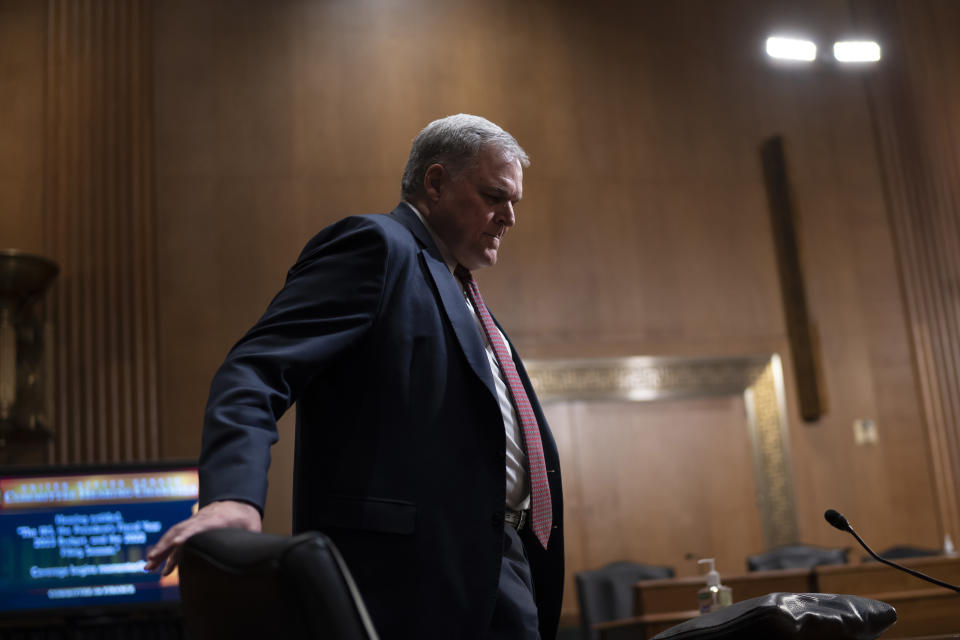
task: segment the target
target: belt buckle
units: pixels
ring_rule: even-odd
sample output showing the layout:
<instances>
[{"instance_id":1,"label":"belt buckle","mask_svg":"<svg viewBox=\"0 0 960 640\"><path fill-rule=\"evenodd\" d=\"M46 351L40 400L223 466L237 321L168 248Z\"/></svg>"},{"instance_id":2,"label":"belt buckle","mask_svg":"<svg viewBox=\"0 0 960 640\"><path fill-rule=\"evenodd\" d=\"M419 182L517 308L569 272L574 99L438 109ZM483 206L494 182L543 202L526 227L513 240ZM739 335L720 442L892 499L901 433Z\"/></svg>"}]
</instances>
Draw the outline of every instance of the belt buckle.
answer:
<instances>
[{"instance_id":1,"label":"belt buckle","mask_svg":"<svg viewBox=\"0 0 960 640\"><path fill-rule=\"evenodd\" d=\"M528 510L515 511L507 509L505 513L504 520L516 530L520 530L523 529L527 522L528 518Z\"/></svg>"}]
</instances>

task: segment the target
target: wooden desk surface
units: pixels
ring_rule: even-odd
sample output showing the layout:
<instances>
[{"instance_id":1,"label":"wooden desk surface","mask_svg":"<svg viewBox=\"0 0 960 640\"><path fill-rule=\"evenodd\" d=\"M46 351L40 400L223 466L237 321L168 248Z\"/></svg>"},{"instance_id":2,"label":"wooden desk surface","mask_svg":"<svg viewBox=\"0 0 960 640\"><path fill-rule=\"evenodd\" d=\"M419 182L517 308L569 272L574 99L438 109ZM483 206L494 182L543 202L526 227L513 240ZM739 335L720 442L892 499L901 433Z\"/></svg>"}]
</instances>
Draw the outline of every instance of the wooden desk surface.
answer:
<instances>
[{"instance_id":1,"label":"wooden desk surface","mask_svg":"<svg viewBox=\"0 0 960 640\"><path fill-rule=\"evenodd\" d=\"M705 576L694 576L681 578L639 581L634 588L634 614L639 615L677 611L697 607L697 592L705 586ZM734 601L740 601L764 595L773 592L814 592L813 573L805 568L773 571L757 572L722 577L722 583L731 588Z\"/></svg>"},{"instance_id":2,"label":"wooden desk surface","mask_svg":"<svg viewBox=\"0 0 960 640\"><path fill-rule=\"evenodd\" d=\"M934 586L880 563L869 563L823 566L810 570L785 570L722 576L723 584L731 587L735 603L774 592L810 592L855 594L887 602L897 609L899 621L882 637L931 640L960 639L960 596L954 592ZM643 640L695 616L696 592L705 585L703 576L641 581L634 586L634 618L596 625L603 640ZM908 559L899 562L911 568L952 583L960 583L960 558L940 556Z\"/></svg>"},{"instance_id":3,"label":"wooden desk surface","mask_svg":"<svg viewBox=\"0 0 960 640\"><path fill-rule=\"evenodd\" d=\"M888 603L896 609L899 621L882 637L887 638L900 638L930 636L937 634L960 634L960 594L931 585L931 588L912 589L904 591L888 592L877 592L865 596Z\"/></svg>"},{"instance_id":4,"label":"wooden desk surface","mask_svg":"<svg viewBox=\"0 0 960 640\"><path fill-rule=\"evenodd\" d=\"M890 604L898 611L898 621L881 637L893 639L926 640L960 640L960 596L947 590L935 587L930 589L915 589L904 591L871 594L867 596ZM696 617L699 613L695 608L635 616L631 618L594 625L602 640L646 640L671 627Z\"/></svg>"},{"instance_id":5,"label":"wooden desk surface","mask_svg":"<svg viewBox=\"0 0 960 640\"><path fill-rule=\"evenodd\" d=\"M928 636L939 634L960 634L960 594L930 584L910 575L878 562L815 567L817 590L827 593L850 593L886 602L894 606L898 614L898 622L882 637L893 638ZM900 564L947 582L960 584L960 557L936 556L898 560Z\"/></svg>"},{"instance_id":6,"label":"wooden desk surface","mask_svg":"<svg viewBox=\"0 0 960 640\"><path fill-rule=\"evenodd\" d=\"M696 609L691 610L675 611L642 615L625 619L594 624L592 628L598 631L600 640L645 640L676 625L696 617L700 612Z\"/></svg>"},{"instance_id":7,"label":"wooden desk surface","mask_svg":"<svg viewBox=\"0 0 960 640\"><path fill-rule=\"evenodd\" d=\"M878 562L867 562L856 564L819 566L815 568L817 590L826 593L842 593L861 594L925 589L933 586L915 577ZM953 584L960 584L960 557L935 556L930 557L902 559L896 562L912 569Z\"/></svg>"}]
</instances>

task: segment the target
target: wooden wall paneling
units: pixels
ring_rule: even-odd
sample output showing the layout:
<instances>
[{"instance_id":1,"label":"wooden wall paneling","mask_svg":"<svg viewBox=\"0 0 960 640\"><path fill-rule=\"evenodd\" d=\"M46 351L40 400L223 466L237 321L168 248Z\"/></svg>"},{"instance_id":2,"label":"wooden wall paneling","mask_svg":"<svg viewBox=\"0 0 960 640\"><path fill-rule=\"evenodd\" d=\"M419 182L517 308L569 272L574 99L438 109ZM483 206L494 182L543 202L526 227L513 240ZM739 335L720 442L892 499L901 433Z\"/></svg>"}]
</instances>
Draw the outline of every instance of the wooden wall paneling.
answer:
<instances>
[{"instance_id":1,"label":"wooden wall paneling","mask_svg":"<svg viewBox=\"0 0 960 640\"><path fill-rule=\"evenodd\" d=\"M598 401L550 401L544 406L562 452L564 473L567 570L564 610L576 612L575 573L616 561L627 560L671 566L682 576L698 575L697 558L715 557L721 571L739 573L745 570L745 556L764 550L754 473L753 456L743 399L739 396L645 403Z\"/></svg>"},{"instance_id":2,"label":"wooden wall paneling","mask_svg":"<svg viewBox=\"0 0 960 640\"><path fill-rule=\"evenodd\" d=\"M50 313L57 330L55 368L57 387L54 428L57 434L50 453L57 462L141 460L159 457L157 384L155 270L152 170L150 3L103 0L82 3L52 0L47 4L47 43L44 202L45 253L61 264L61 275L51 295Z\"/></svg>"},{"instance_id":3,"label":"wooden wall paneling","mask_svg":"<svg viewBox=\"0 0 960 640\"><path fill-rule=\"evenodd\" d=\"M960 272L960 233L958 229L960 194L960 163L956 149L958 141L954 114L960 102L957 92L944 92L952 83L960 48L951 34L960 26L960 11L950 3L855 2L852 7L859 19L881 31L888 53L884 70L870 78L867 84L879 152L886 182L887 205L897 248L917 370L918 389L923 402L932 474L935 483L940 527L955 538L960 530L960 343L960 320L955 283Z\"/></svg>"},{"instance_id":4,"label":"wooden wall paneling","mask_svg":"<svg viewBox=\"0 0 960 640\"><path fill-rule=\"evenodd\" d=\"M799 514L804 541L832 546L846 543L822 521L823 510L831 505L845 511L883 547L914 539L930 545L937 544L936 505L927 471L927 452L918 436L922 431L907 345L902 295L897 283L895 255L882 197L882 182L873 148L868 106L861 79L869 70L842 69L825 61L806 69L778 67L768 64L755 72L766 84L755 97L768 131L783 131L789 143L791 176L797 201L797 228L812 320L821 349L823 381L827 410L816 427L791 430L797 477ZM848 30L844 3L819 3L802 7L808 19L820 10L823 20L808 20L807 29L821 40ZM876 419L881 437L876 445L856 445L853 440L852 421L866 417ZM918 465L910 470L903 461L910 459ZM768 21L783 25L786 19Z\"/></svg>"},{"instance_id":5,"label":"wooden wall paneling","mask_svg":"<svg viewBox=\"0 0 960 640\"><path fill-rule=\"evenodd\" d=\"M717 355L782 351L786 340L755 147L765 136L782 131L790 144L810 309L822 341L829 410L816 428L801 428L795 413L791 431L801 528L810 543L841 544L819 518L827 505L846 511L877 547L902 542L934 545L944 531L958 538L957 277L957 130L951 118L959 102L956 3L883 1L610 3L597 7L539 1L523 5L414 2L400 10L377 3L282 2L24 2L0 1L6 55L0 61L0 111L17 95L16 133L0 122L0 203L14 202L14 217L3 211L0 233L59 261L64 269L48 301L57 332L56 461L194 455L209 377L228 347L263 308L308 235L343 214L390 209L409 140L426 121L459 110L483 113L507 126L533 156L517 228L511 231L498 267L482 274L485 295L524 356ZM772 70L757 52L769 27L793 20L823 33L845 29L851 5L856 22L875 21L891 34L880 71L864 80L824 66L805 76ZM598 469L571 415L556 420L567 483L570 566L600 557L591 545L589 513L608 499L583 492ZM275 531L289 526L290 419L275 459L268 516ZM624 499L617 516L633 528L610 543L618 550L658 536ZM877 417L881 441L872 449L853 445L849 424L854 417ZM862 121L873 108L880 162ZM889 220L878 197L883 167ZM151 132L155 107L160 135L155 149ZM159 181L159 209L154 213L154 168ZM596 418L586 409L576 418L591 425ZM43 81L29 65L45 64Z\"/></svg>"},{"instance_id":6,"label":"wooden wall paneling","mask_svg":"<svg viewBox=\"0 0 960 640\"><path fill-rule=\"evenodd\" d=\"M0 5L0 40L3 44L3 55L0 59L0 247L38 254L43 252L42 202L43 146L44 122L43 118L44 58L46 15L44 4L29 0L4 0Z\"/></svg>"},{"instance_id":7,"label":"wooden wall paneling","mask_svg":"<svg viewBox=\"0 0 960 640\"><path fill-rule=\"evenodd\" d=\"M583 500L581 471L584 467L581 460L583 453L576 445L577 426L576 403L544 403L543 408L551 427L558 450L562 474L564 495L564 532L565 564L571 566L565 572L563 611L562 619L576 620L579 608L576 598L575 573L579 568L595 568L588 559L593 551L593 523L590 517L592 505Z\"/></svg>"},{"instance_id":8,"label":"wooden wall paneling","mask_svg":"<svg viewBox=\"0 0 960 640\"><path fill-rule=\"evenodd\" d=\"M777 131L791 141L791 170L798 198L798 230L811 313L822 341L829 410L815 428L801 428L789 371L787 383L798 512L804 542L842 545L821 519L826 506L846 511L862 526L879 527L876 546L908 541L930 544L938 535L925 447L889 228L860 76L822 66L805 75L772 68L761 55L768 30L791 21L832 33L850 26L846 0L645 3L611 2L596 6L543 0L527 3L412 2L399 9L387 3L278 2L225 4L168 0L153 7L157 140L159 304L163 421L161 450L167 455L195 455L209 379L228 348L260 313L308 236L341 215L388 210L397 200L397 184L411 138L429 119L459 111L478 112L506 125L532 155L517 225L505 241L499 265L480 274L486 298L525 358L645 355L738 355L777 352L791 365L756 147ZM567 513L572 553L587 558L590 526L584 515L605 499L567 488L576 509ZM850 426L854 417L877 417L882 438L873 448L854 446ZM624 499L619 517L630 523L629 541L643 540L647 525ZM610 471L578 460L579 450L563 460L585 477ZM288 449L274 451L274 471L286 478L292 467ZM580 447L572 416L559 421L567 447ZM291 498L288 490L273 482L268 515ZM284 529L283 517L269 526Z\"/></svg>"},{"instance_id":9,"label":"wooden wall paneling","mask_svg":"<svg viewBox=\"0 0 960 640\"><path fill-rule=\"evenodd\" d=\"M133 3L130 19L134 26L131 30L139 46L130 46L133 64L129 111L134 121L132 128L133 142L131 149L137 171L132 182L132 201L139 214L133 218L133 235L138 251L132 263L136 284L132 289L139 295L135 300L138 321L135 325L136 361L143 363L144 383L138 387L138 421L146 427L147 437L142 440L155 455L161 452L159 437L159 425L158 326L156 227L154 172L154 128L152 14L153 2Z\"/></svg>"},{"instance_id":10,"label":"wooden wall paneling","mask_svg":"<svg viewBox=\"0 0 960 640\"><path fill-rule=\"evenodd\" d=\"M43 192L44 83L46 34L46 8L44 4L27 0L1 0L0 5L0 40L3 44L3 52L0 56L0 248L44 255ZM46 460L46 447L32 440L18 441L7 439L0 447L0 463L18 461L38 465ZM42 318L44 309L42 300L36 308ZM43 384L48 391L52 386L49 377Z\"/></svg>"}]
</instances>

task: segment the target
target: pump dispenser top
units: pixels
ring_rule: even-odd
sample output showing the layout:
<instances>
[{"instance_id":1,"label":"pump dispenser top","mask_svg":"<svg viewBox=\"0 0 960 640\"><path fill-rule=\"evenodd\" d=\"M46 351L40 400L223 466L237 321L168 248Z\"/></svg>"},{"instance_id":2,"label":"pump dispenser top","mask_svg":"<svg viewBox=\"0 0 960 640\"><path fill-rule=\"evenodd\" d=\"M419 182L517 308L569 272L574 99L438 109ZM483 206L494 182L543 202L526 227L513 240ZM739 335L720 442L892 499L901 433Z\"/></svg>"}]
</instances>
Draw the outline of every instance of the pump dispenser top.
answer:
<instances>
[{"instance_id":1,"label":"pump dispenser top","mask_svg":"<svg viewBox=\"0 0 960 640\"><path fill-rule=\"evenodd\" d=\"M701 614L712 612L732 604L732 590L728 587L721 584L719 573L716 571L714 558L699 559L697 564L709 564L709 570L706 575L706 586L698 591L698 606Z\"/></svg>"},{"instance_id":2,"label":"pump dispenser top","mask_svg":"<svg viewBox=\"0 0 960 640\"><path fill-rule=\"evenodd\" d=\"M720 576L715 567L715 558L698 559L698 564L709 564L709 570L706 575L706 583L708 587L713 586L720 586Z\"/></svg>"}]
</instances>

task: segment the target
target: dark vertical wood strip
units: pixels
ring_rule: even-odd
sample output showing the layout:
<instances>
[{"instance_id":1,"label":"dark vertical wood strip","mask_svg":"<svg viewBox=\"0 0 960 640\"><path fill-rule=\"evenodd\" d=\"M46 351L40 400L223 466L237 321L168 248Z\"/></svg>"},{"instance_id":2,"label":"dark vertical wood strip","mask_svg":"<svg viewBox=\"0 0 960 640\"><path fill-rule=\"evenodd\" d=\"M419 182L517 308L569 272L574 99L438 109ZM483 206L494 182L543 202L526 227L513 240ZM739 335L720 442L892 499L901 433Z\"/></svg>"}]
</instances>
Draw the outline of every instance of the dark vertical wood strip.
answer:
<instances>
[{"instance_id":1,"label":"dark vertical wood strip","mask_svg":"<svg viewBox=\"0 0 960 640\"><path fill-rule=\"evenodd\" d=\"M799 407L802 418L809 422L818 420L822 413L822 404L818 387L816 359L813 344L805 289L794 223L794 208L789 185L786 161L782 138L777 136L764 141L761 150L761 157L780 281L783 306L794 369Z\"/></svg>"},{"instance_id":2,"label":"dark vertical wood strip","mask_svg":"<svg viewBox=\"0 0 960 640\"><path fill-rule=\"evenodd\" d=\"M81 298L82 310L81 326L82 330L83 400L83 429L86 435L86 448L83 461L96 460L96 440L95 417L96 409L95 382L96 368L93 325L94 303L96 294L94 273L92 184L93 178L93 145L91 130L95 114L91 99L92 75L92 0L83 0L79 5L79 18L80 64L78 70L78 88L82 116L77 132L78 153L76 158L79 178L80 208L77 220L80 226L83 293Z\"/></svg>"},{"instance_id":3,"label":"dark vertical wood strip","mask_svg":"<svg viewBox=\"0 0 960 640\"><path fill-rule=\"evenodd\" d=\"M62 58L63 37L61 6L54 0L47 1L46 89L45 95L44 180L44 214L49 223L44 237L48 245L48 254L57 258L63 268L62 220L59 214L61 193L59 165L60 161L59 146L62 128L60 120L62 93L60 66ZM64 453L68 450L67 430L63 428L65 417L67 380L65 352L66 334L65 312L67 287L62 284L64 278L62 274L55 282L51 297L53 304L50 320L54 323L56 343L49 347L55 350L55 366L51 381L55 389L55 408L50 421L57 434L54 450L54 461L64 462Z\"/></svg>"},{"instance_id":4,"label":"dark vertical wood strip","mask_svg":"<svg viewBox=\"0 0 960 640\"><path fill-rule=\"evenodd\" d=\"M71 404L73 415L74 461L83 460L85 455L85 436L83 416L83 377L82 358L75 355L82 347L82 299L84 290L82 245L77 221L81 214L80 206L82 195L77 177L77 133L81 123L78 69L80 56L79 31L79 4L72 5L68 4L68 36L70 40L70 48L65 64L69 74L68 81L69 103L65 117L67 123L66 134L66 177L70 196L64 205L65 223L69 236L72 273L72 297L70 307L72 338L69 346L71 350L71 373L74 397Z\"/></svg>"},{"instance_id":5,"label":"dark vertical wood strip","mask_svg":"<svg viewBox=\"0 0 960 640\"><path fill-rule=\"evenodd\" d=\"M81 181L78 177L78 133L82 123L82 104L79 89L79 68L81 52L79 19L81 4L68 5L71 48L66 64L70 74L69 79L70 106L66 115L69 125L67 129L67 178L71 198L65 205L66 224L69 231L73 276L71 311L73 335L71 347L73 377L75 398L71 409L74 413L76 448L74 461L84 460L87 452L83 405L85 391L83 381L83 331L82 302L85 291L81 230L78 222L82 214L82 198Z\"/></svg>"},{"instance_id":6,"label":"dark vertical wood strip","mask_svg":"<svg viewBox=\"0 0 960 640\"><path fill-rule=\"evenodd\" d=\"M70 461L76 462L86 460L89 452L85 416L85 396L86 392L83 348L84 344L83 299L86 294L85 269L81 220L83 213L83 199L82 180L78 177L79 165L79 132L84 122L83 118L79 76L82 51L80 21L82 3L69 4L71 51L67 64L70 70L70 91L72 107L67 115L69 125L67 129L68 180L71 199L65 205L66 224L69 232L73 273L73 299L71 303L71 318L74 335L70 346L75 397L71 411L74 416L74 437L76 441L74 458Z\"/></svg>"},{"instance_id":7,"label":"dark vertical wood strip","mask_svg":"<svg viewBox=\"0 0 960 640\"><path fill-rule=\"evenodd\" d=\"M71 427L76 441L72 462L88 460L92 446L86 418L87 384L89 358L85 350L86 325L84 315L87 294L85 241L83 223L83 217L86 212L84 186L86 181L82 175L81 131L86 123L81 85L83 46L82 18L84 6L82 2L67 3L70 16L69 31L72 47L66 63L70 71L69 91L72 105L67 116L69 124L67 128L68 177L70 200L65 205L66 225L69 232L73 279L71 309L71 326L73 334L70 346L74 397L70 410L74 417Z\"/></svg>"},{"instance_id":8,"label":"dark vertical wood strip","mask_svg":"<svg viewBox=\"0 0 960 640\"><path fill-rule=\"evenodd\" d=\"M134 5L139 28L135 32L139 34L136 48L139 105L134 112L140 114L140 138L142 142L140 155L143 190L142 210L144 214L145 244L145 296L144 313L146 317L145 329L147 425L149 437L149 457L160 457L159 411L158 330L157 252L156 248L157 236L155 211L154 174L153 104L152 11L152 5L141 0Z\"/></svg>"},{"instance_id":9,"label":"dark vertical wood strip","mask_svg":"<svg viewBox=\"0 0 960 640\"><path fill-rule=\"evenodd\" d=\"M143 238L144 230L142 217L143 187L140 167L141 147L139 117L131 123L131 136L130 141L133 158L131 165L132 205L132 245L134 254L133 269L133 308L137 310L133 318L134 340L134 366L137 376L135 399L137 432L137 457L143 460L147 455L147 432L146 395L145 391L146 375L144 342L145 338L143 309L144 301L144 261ZM128 16L129 32L134 38L131 48L133 59L129 105L131 113L136 113L143 107L139 102L138 87L140 61L137 56L138 24L135 10L136 2L129 5L134 9Z\"/></svg>"},{"instance_id":10,"label":"dark vertical wood strip","mask_svg":"<svg viewBox=\"0 0 960 640\"><path fill-rule=\"evenodd\" d=\"M43 249L47 256L58 255L56 225L52 203L56 197L56 186L51 177L55 175L52 164L53 156L52 142L56 134L55 112L56 94L52 85L53 73L53 48L56 41L53 10L48 0L45 7L45 30L43 99L43 140L41 211L43 221L42 233ZM61 288L55 279L45 300L46 320L54 331L45 331L44 338L45 357L44 378L46 399L45 404L49 426L55 429L58 419L56 388L58 342L56 317L59 313L59 297ZM49 465L55 462L58 438L62 437L54 430L54 438L47 444L46 461Z\"/></svg>"},{"instance_id":11,"label":"dark vertical wood strip","mask_svg":"<svg viewBox=\"0 0 960 640\"><path fill-rule=\"evenodd\" d=\"M62 63L65 48L64 7L56 0L49 0L48 5L49 34L48 47L50 52L48 85L50 89L49 94L55 97L47 104L53 129L46 132L48 139L48 164L50 172L44 180L56 185L54 193L49 196L49 215L55 228L52 232L56 251L53 255L61 265L61 273L55 284L57 288L57 309L54 318L57 338L56 377L57 416L53 424L59 435L56 460L62 463L68 459L69 443L67 424L67 408L69 404L69 384L67 352L66 346L69 338L67 319L70 287L66 283L68 276L66 265L66 240L61 212L65 189L62 167L63 129L62 115L64 108L65 93L63 83Z\"/></svg>"},{"instance_id":12,"label":"dark vertical wood strip","mask_svg":"<svg viewBox=\"0 0 960 640\"><path fill-rule=\"evenodd\" d=\"M67 192L65 163L65 132L67 124L64 120L64 113L67 108L67 94L64 79L64 65L67 53L67 22L66 8L63 2L54 0L51 5L51 14L55 15L57 36L55 43L56 62L55 67L55 84L58 97L56 119L58 125L53 154L56 173L53 180L58 186L57 200L53 203L60 251L61 274L58 280L59 294L58 332L60 336L58 343L58 380L61 403L57 427L64 436L60 462L69 461L72 444L68 427L71 421L69 415L72 381L70 377L70 361L67 355L71 335L69 329L71 293L72 289L69 283L72 275L68 269L69 260L68 233L63 213Z\"/></svg>"},{"instance_id":13,"label":"dark vertical wood strip","mask_svg":"<svg viewBox=\"0 0 960 640\"><path fill-rule=\"evenodd\" d=\"M79 328L76 315L78 283L76 253L74 247L76 236L70 222L69 205L76 194L70 176L70 136L75 126L76 106L72 80L73 42L73 14L67 1L60 0L63 21L62 25L64 44L60 68L60 81L64 95L61 113L62 130L61 141L58 151L60 159L62 190L63 195L59 209L64 237L65 263L69 269L61 281L67 287L69 294L62 319L70 330L63 347L67 364L69 391L63 427L69 435L69 451L67 462L80 459L80 433L77 408L79 401L79 372L77 368L77 359L70 355L78 342Z\"/></svg>"},{"instance_id":14,"label":"dark vertical wood strip","mask_svg":"<svg viewBox=\"0 0 960 640\"><path fill-rule=\"evenodd\" d=\"M109 103L104 99L107 84L106 69L106 35L104 29L104 0L94 0L91 9L91 34L90 41L93 54L91 61L92 108L94 115L91 119L91 153L93 157L91 165L93 193L91 200L93 270L91 274L94 280L93 311L93 324L92 329L96 368L96 374L93 380L96 400L93 426L97 434L97 449L95 459L99 461L109 461L109 451L107 403L106 393L108 369L110 362L106 349L105 321L109 312L106 302L107 279L109 275L106 260L105 234L106 230L106 193L108 186L105 170L106 132L109 120Z\"/></svg>"},{"instance_id":15,"label":"dark vertical wood strip","mask_svg":"<svg viewBox=\"0 0 960 640\"><path fill-rule=\"evenodd\" d=\"M79 461L84 459L83 405L82 356L78 358L76 354L81 348L82 327L81 302L83 294L83 276L80 235L76 220L81 216L77 208L81 194L75 177L77 149L76 142L80 109L77 62L79 58L79 46L77 42L79 12L76 5L68 0L64 0L68 16L67 29L70 44L64 64L67 74L69 100L65 114L66 121L65 160L69 198L64 204L65 224L68 234L70 249L72 283L69 319L71 330L71 339L68 347L71 351L70 366L72 393L70 410L72 423L70 427L74 441L71 461Z\"/></svg>"},{"instance_id":16,"label":"dark vertical wood strip","mask_svg":"<svg viewBox=\"0 0 960 640\"><path fill-rule=\"evenodd\" d=\"M119 303L125 309L133 309L131 269L134 259L132 248L131 217L133 213L130 178L130 169L133 159L129 142L131 135L130 128L131 114L126 105L130 74L129 53L131 46L130 27L125 3L117 15L119 33L118 48L123 54L124 62L118 66L119 72L117 101L122 107L118 114L118 132L125 143L119 147L121 162L120 181L118 185L118 195L123 211L119 226L119 233L122 240L120 244L120 261L122 265L119 283L120 296ZM133 365L132 330L132 312L120 316L120 337L122 348L122 367L123 373L121 393L124 438L123 453L125 459L133 459L135 451L136 427L134 404L134 391L136 384L136 371Z\"/></svg>"},{"instance_id":17,"label":"dark vertical wood strip","mask_svg":"<svg viewBox=\"0 0 960 640\"><path fill-rule=\"evenodd\" d=\"M132 40L131 56L133 60L130 78L130 111L139 116L131 122L131 147L134 160L131 165L132 179L136 194L132 201L134 240L133 246L137 259L135 263L134 278L135 285L134 296L136 312L134 318L135 340L134 345L138 384L136 391L136 399L138 414L138 452L141 457L147 457L150 451L149 440L147 389L148 380L145 343L147 339L146 330L145 297L147 293L145 283L145 262L147 258L144 241L146 232L144 222L144 187L142 167L143 146L142 141L142 105L140 99L141 60L139 56L140 27L137 9L139 3L131 3L129 16L130 32Z\"/></svg>"},{"instance_id":18,"label":"dark vertical wood strip","mask_svg":"<svg viewBox=\"0 0 960 640\"><path fill-rule=\"evenodd\" d=\"M106 272L109 276L105 306L109 310L119 310L117 291L120 268L118 260L119 248L122 243L118 233L120 214L118 203L118 192L123 181L119 172L117 159L118 133L118 91L119 81L118 64L113 62L123 50L118 45L116 13L120 10L115 2L107 4L104 27L106 48L104 71L106 86L104 93L106 105L105 166L105 179L108 186L105 192L107 201L104 208L106 215ZM117 319L122 314L107 312L106 319L108 382L106 393L109 400L109 407L104 418L108 425L110 445L109 456L110 460L121 460L121 432L119 414L119 368L121 360L119 351Z\"/></svg>"}]
</instances>

